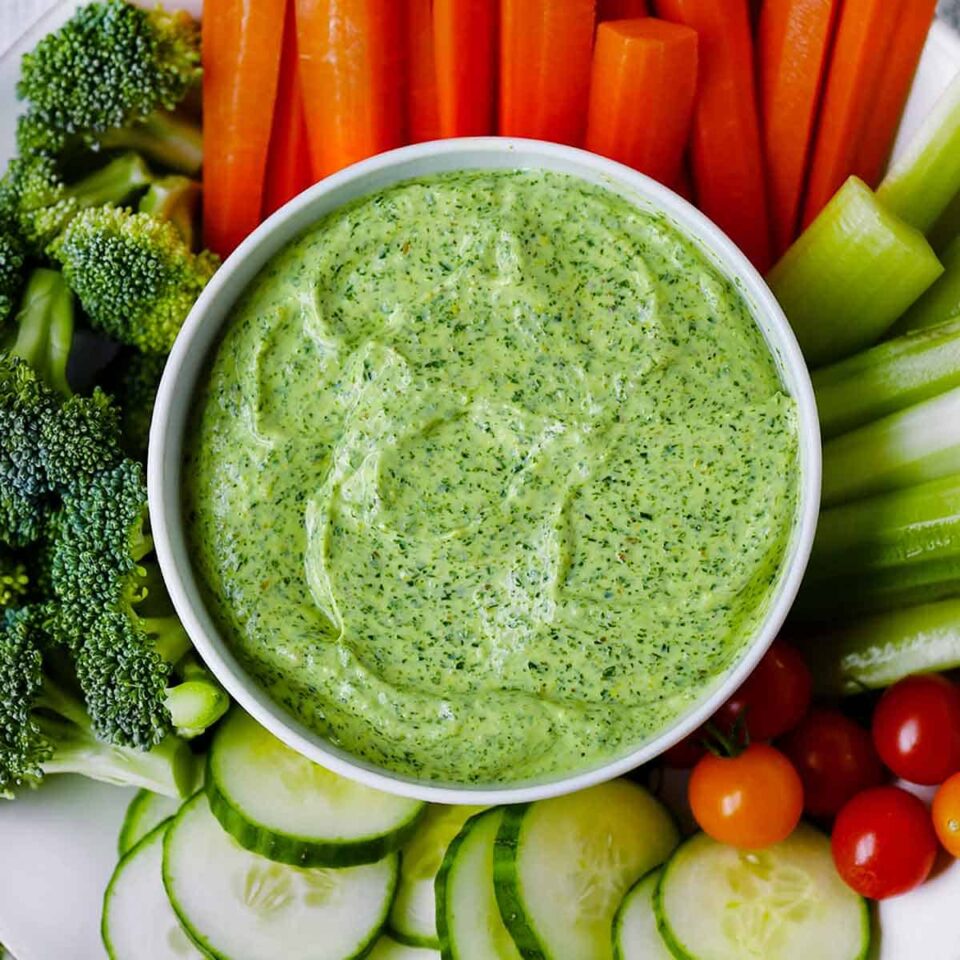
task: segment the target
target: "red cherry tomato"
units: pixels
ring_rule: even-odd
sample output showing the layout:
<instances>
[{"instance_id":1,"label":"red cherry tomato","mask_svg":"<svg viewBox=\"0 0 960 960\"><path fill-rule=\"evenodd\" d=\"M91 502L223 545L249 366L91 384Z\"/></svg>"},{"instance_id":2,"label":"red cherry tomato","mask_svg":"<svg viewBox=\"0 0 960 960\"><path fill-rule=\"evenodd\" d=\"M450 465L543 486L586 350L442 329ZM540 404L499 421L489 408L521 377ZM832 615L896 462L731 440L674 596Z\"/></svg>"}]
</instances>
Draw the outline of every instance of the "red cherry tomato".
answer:
<instances>
[{"instance_id":1,"label":"red cherry tomato","mask_svg":"<svg viewBox=\"0 0 960 960\"><path fill-rule=\"evenodd\" d=\"M933 800L932 813L934 828L942 845L953 857L960 857L960 772L945 781L939 788Z\"/></svg>"},{"instance_id":2,"label":"red cherry tomato","mask_svg":"<svg viewBox=\"0 0 960 960\"><path fill-rule=\"evenodd\" d=\"M766 744L754 743L736 757L720 757L710 754L702 758L693 770L688 787L688 797L693 815L702 829L718 842L755 850L784 840L797 825L803 809L803 792L800 778L790 762L780 751Z\"/></svg>"},{"instance_id":3,"label":"red cherry tomato","mask_svg":"<svg viewBox=\"0 0 960 960\"><path fill-rule=\"evenodd\" d=\"M883 780L883 769L868 731L836 709L814 708L780 745L796 768L804 787L804 808L811 816L833 816L854 795L864 789L881 784Z\"/></svg>"},{"instance_id":4,"label":"red cherry tomato","mask_svg":"<svg viewBox=\"0 0 960 960\"><path fill-rule=\"evenodd\" d=\"M810 671L799 652L792 646L778 639L770 647L753 672L739 689L718 711L713 720L722 733L729 733L738 717L745 712L745 722L751 741L768 740L780 736L797 726L809 707L812 691L812 679Z\"/></svg>"},{"instance_id":5,"label":"red cherry tomato","mask_svg":"<svg viewBox=\"0 0 960 960\"><path fill-rule=\"evenodd\" d=\"M703 729L699 729L678 742L663 753L662 760L666 766L677 769L691 769L707 752L703 744L705 734Z\"/></svg>"},{"instance_id":6,"label":"red cherry tomato","mask_svg":"<svg viewBox=\"0 0 960 960\"><path fill-rule=\"evenodd\" d=\"M937 852L937 839L929 813L921 801L904 790L893 786L882 786L869 789L855 796L839 812L834 825L831 842L834 862L840 875L851 888L865 897L883 899L901 894L913 889L926 879L934 863Z\"/></svg>"},{"instance_id":7,"label":"red cherry tomato","mask_svg":"<svg viewBox=\"0 0 960 960\"><path fill-rule=\"evenodd\" d=\"M900 681L885 692L875 708L872 724L873 740L881 759L897 776L914 783L931 785L941 783L954 773L960 771L960 690L951 682L942 676L932 674L912 676Z\"/></svg>"}]
</instances>

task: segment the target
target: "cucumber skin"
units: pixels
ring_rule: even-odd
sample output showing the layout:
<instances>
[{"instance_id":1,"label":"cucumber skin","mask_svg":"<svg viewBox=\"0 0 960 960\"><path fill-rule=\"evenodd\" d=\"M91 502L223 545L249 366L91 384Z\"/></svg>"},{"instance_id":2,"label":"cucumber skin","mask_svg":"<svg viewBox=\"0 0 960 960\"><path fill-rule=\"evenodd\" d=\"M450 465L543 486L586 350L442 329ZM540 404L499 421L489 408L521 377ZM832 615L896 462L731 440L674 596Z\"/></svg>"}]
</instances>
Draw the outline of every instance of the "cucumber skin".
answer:
<instances>
[{"instance_id":1,"label":"cucumber skin","mask_svg":"<svg viewBox=\"0 0 960 960\"><path fill-rule=\"evenodd\" d=\"M171 892L172 883L167 867L169 842L177 822L192 803L205 793L202 789L185 801L177 815L164 823L167 830L163 846L163 884L172 908L178 919L184 932L197 949L212 960L233 960L233 958L218 952L205 939L182 915ZM381 920L380 926L373 934L368 944L355 954L343 960L364 960L372 951L381 932L385 927L399 883L399 858L395 858L394 865L392 889L386 903L386 908Z\"/></svg>"},{"instance_id":2,"label":"cucumber skin","mask_svg":"<svg viewBox=\"0 0 960 960\"><path fill-rule=\"evenodd\" d=\"M440 940L427 937L419 937L415 935L410 935L398 930L388 921L385 927L385 931L391 938L404 945L413 948L440 950Z\"/></svg>"},{"instance_id":3,"label":"cucumber skin","mask_svg":"<svg viewBox=\"0 0 960 960\"><path fill-rule=\"evenodd\" d=\"M653 873L660 872L661 877L665 866L661 864L653 868L641 877L629 888L615 914L612 927L613 960L623 960L623 955L620 946L620 932L623 920L623 912L635 889ZM660 928L658 916L655 911L655 916L659 932ZM659 877L656 889L654 899L656 899L656 892L659 888ZM669 946L668 951L673 952ZM665 947L668 942L664 941Z\"/></svg>"},{"instance_id":4,"label":"cucumber skin","mask_svg":"<svg viewBox=\"0 0 960 960\"><path fill-rule=\"evenodd\" d=\"M349 867L374 863L397 851L411 837L427 808L424 803L406 824L389 834L345 843L321 842L282 833L251 821L231 802L227 794L218 788L211 763L208 758L205 788L212 812L223 828L245 849L278 863L300 867Z\"/></svg>"},{"instance_id":5,"label":"cucumber skin","mask_svg":"<svg viewBox=\"0 0 960 960\"><path fill-rule=\"evenodd\" d=\"M527 803L504 807L503 818L494 844L494 885L496 898L503 921L524 960L559 960L546 952L534 928L526 915L518 885L515 865L523 819L531 804Z\"/></svg>"},{"instance_id":6,"label":"cucumber skin","mask_svg":"<svg viewBox=\"0 0 960 960\"><path fill-rule=\"evenodd\" d=\"M135 819L138 815L148 793L145 789L140 789L127 807L117 842L119 859L122 859L133 850L134 845L130 844L129 837L136 825Z\"/></svg>"},{"instance_id":7,"label":"cucumber skin","mask_svg":"<svg viewBox=\"0 0 960 960\"><path fill-rule=\"evenodd\" d=\"M678 941L666 921L663 903L663 889L670 867L683 849L691 842L697 839L700 834L694 834L679 844L674 852L663 866L654 896L654 911L658 930L668 949L677 960L701 960L688 952ZM861 898L862 908L863 948L859 955L851 960L867 960L872 945L870 908L866 900Z\"/></svg>"}]
</instances>

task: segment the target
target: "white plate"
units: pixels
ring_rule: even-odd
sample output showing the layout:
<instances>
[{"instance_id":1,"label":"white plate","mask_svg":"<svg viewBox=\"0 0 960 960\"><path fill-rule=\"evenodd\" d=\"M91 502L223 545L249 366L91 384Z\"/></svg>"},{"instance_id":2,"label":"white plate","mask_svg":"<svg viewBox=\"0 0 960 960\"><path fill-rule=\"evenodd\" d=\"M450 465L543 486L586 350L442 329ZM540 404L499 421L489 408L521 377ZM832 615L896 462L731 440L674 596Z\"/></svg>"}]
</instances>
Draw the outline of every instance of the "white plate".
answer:
<instances>
[{"instance_id":1,"label":"white plate","mask_svg":"<svg viewBox=\"0 0 960 960\"><path fill-rule=\"evenodd\" d=\"M104 889L116 859L116 838L131 792L71 777L52 778L41 790L12 802L0 801L0 938L19 960L106 960L99 936L100 906ZM935 878L910 895L882 904L878 912L880 930L874 960L960 960L960 866L944 859ZM10 0L0 0L0 47L12 46L0 59L0 164L12 153L17 105L14 93L20 53L34 45L39 36L61 24L81 0L63 0L32 29L21 36L23 22L14 22ZM941 23L930 34L897 144L899 149L956 72L960 71L960 37ZM202 0L168 0L167 6L198 10ZM50 0L36 0L44 9Z\"/></svg>"}]
</instances>

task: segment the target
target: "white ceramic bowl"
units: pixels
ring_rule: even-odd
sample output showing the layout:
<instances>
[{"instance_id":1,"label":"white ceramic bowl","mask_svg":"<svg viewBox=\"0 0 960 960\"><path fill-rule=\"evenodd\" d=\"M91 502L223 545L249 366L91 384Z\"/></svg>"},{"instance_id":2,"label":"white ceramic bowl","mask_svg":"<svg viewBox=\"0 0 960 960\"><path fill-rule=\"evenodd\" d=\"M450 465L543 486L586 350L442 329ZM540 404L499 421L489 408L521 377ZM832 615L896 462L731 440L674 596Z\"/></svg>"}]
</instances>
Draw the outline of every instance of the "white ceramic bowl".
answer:
<instances>
[{"instance_id":1,"label":"white ceramic bowl","mask_svg":"<svg viewBox=\"0 0 960 960\"><path fill-rule=\"evenodd\" d=\"M749 674L781 627L802 579L816 526L820 483L820 444L816 408L806 367L792 332L772 294L741 252L715 225L673 192L628 168L580 150L536 141L496 138L437 141L403 148L366 160L322 181L283 207L248 237L222 266L195 305L171 353L161 385L151 432L148 472L150 511L159 561L175 607L198 651L235 700L264 726L297 751L332 770L381 790L437 802L486 804L520 802L567 793L617 776L656 756L703 723ZM232 306L271 257L323 216L347 202L409 178L448 171L494 168L539 168L570 174L620 193L640 207L665 213L739 289L748 303L776 361L784 384L798 405L800 471L797 514L780 577L765 619L731 671L710 682L697 704L657 736L615 760L544 781L506 785L448 786L406 778L349 754L294 719L240 666L207 610L193 570L181 505L182 448L198 381Z\"/></svg>"}]
</instances>

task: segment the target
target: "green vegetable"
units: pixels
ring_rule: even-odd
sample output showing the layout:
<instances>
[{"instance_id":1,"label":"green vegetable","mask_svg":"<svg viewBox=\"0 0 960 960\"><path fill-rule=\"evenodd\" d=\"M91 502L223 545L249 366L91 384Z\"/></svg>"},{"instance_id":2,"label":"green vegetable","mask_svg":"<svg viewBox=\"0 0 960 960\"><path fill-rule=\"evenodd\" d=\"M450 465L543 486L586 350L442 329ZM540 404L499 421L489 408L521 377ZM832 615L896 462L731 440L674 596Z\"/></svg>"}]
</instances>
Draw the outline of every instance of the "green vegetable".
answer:
<instances>
[{"instance_id":1,"label":"green vegetable","mask_svg":"<svg viewBox=\"0 0 960 960\"><path fill-rule=\"evenodd\" d=\"M958 193L950 203L935 225L931 229L928 234L928 238L936 251L942 251L956 239L960 237L960 193Z\"/></svg>"},{"instance_id":2,"label":"green vegetable","mask_svg":"<svg viewBox=\"0 0 960 960\"><path fill-rule=\"evenodd\" d=\"M176 664L175 671L181 681L167 690L166 705L171 717L171 722L178 735L186 739L191 739L200 735L219 721L226 713L230 705L230 699L216 679L195 654L189 653Z\"/></svg>"},{"instance_id":3,"label":"green vegetable","mask_svg":"<svg viewBox=\"0 0 960 960\"><path fill-rule=\"evenodd\" d=\"M30 580L25 563L13 552L0 546L0 618L7 609L15 607L24 603L30 586Z\"/></svg>"},{"instance_id":4,"label":"green vegetable","mask_svg":"<svg viewBox=\"0 0 960 960\"><path fill-rule=\"evenodd\" d=\"M139 211L173 222L187 246L193 249L195 238L195 225L201 194L200 184L195 180L179 175L171 175L155 181L141 199L139 205Z\"/></svg>"},{"instance_id":5,"label":"green vegetable","mask_svg":"<svg viewBox=\"0 0 960 960\"><path fill-rule=\"evenodd\" d=\"M103 385L119 405L122 440L125 451L132 457L142 461L146 460L149 433L158 389L166 362L166 357L159 354L145 354L131 348L121 352L109 370Z\"/></svg>"},{"instance_id":6,"label":"green vegetable","mask_svg":"<svg viewBox=\"0 0 960 960\"><path fill-rule=\"evenodd\" d=\"M178 113L159 112L140 123L107 131L99 139L100 148L117 150L122 149L140 152L156 165L191 176L196 176L200 171L203 160L203 141L202 130L198 124Z\"/></svg>"},{"instance_id":7,"label":"green vegetable","mask_svg":"<svg viewBox=\"0 0 960 960\"><path fill-rule=\"evenodd\" d=\"M914 485L960 471L960 386L828 441L823 448L822 504L831 506L885 491Z\"/></svg>"},{"instance_id":8,"label":"green vegetable","mask_svg":"<svg viewBox=\"0 0 960 960\"><path fill-rule=\"evenodd\" d=\"M148 215L110 207L86 210L77 215L50 249L93 325L116 340L153 354L167 354L186 316L220 262L212 252L192 253L173 224Z\"/></svg>"},{"instance_id":9,"label":"green vegetable","mask_svg":"<svg viewBox=\"0 0 960 960\"><path fill-rule=\"evenodd\" d=\"M826 619L928 602L960 594L960 475L951 475L940 479L846 504L822 511L806 578L794 611L808 618Z\"/></svg>"},{"instance_id":10,"label":"green vegetable","mask_svg":"<svg viewBox=\"0 0 960 960\"><path fill-rule=\"evenodd\" d=\"M667 948L658 930L654 906L655 894L663 868L656 868L647 874L633 886L624 899L614 920L614 960L673 960L673 955Z\"/></svg>"},{"instance_id":11,"label":"green vegetable","mask_svg":"<svg viewBox=\"0 0 960 960\"><path fill-rule=\"evenodd\" d=\"M863 182L851 176L768 275L768 283L785 311L810 366L819 366L839 360L875 342L944 271L923 234L887 210Z\"/></svg>"},{"instance_id":12,"label":"green vegetable","mask_svg":"<svg viewBox=\"0 0 960 960\"><path fill-rule=\"evenodd\" d=\"M201 76L198 24L184 12L169 13L159 8L147 10L121 0L104 0L84 5L61 28L43 38L33 50L22 58L18 95L29 102L31 113L51 128L64 134L95 135L149 118L156 110L173 109Z\"/></svg>"},{"instance_id":13,"label":"green vegetable","mask_svg":"<svg viewBox=\"0 0 960 960\"><path fill-rule=\"evenodd\" d=\"M941 252L940 257L946 271L907 312L895 326L897 332L914 330L933 326L960 315L960 236L959 236Z\"/></svg>"},{"instance_id":14,"label":"green vegetable","mask_svg":"<svg viewBox=\"0 0 960 960\"><path fill-rule=\"evenodd\" d=\"M131 851L140 841L164 821L173 816L178 810L180 805L177 799L171 798L142 789L136 793L128 806L118 839L118 851L121 858Z\"/></svg>"},{"instance_id":15,"label":"green vegetable","mask_svg":"<svg viewBox=\"0 0 960 960\"><path fill-rule=\"evenodd\" d=\"M960 77L957 77L942 95L924 121L906 150L892 165L877 190L877 198L891 211L924 233L930 230L944 213L960 190Z\"/></svg>"},{"instance_id":16,"label":"green vegetable","mask_svg":"<svg viewBox=\"0 0 960 960\"><path fill-rule=\"evenodd\" d=\"M0 621L0 795L10 797L20 788L34 786L49 774L73 773L116 784L138 786L171 796L182 796L190 787L194 778L194 761L184 741L169 737L148 753L99 741L83 705L49 670L42 650L44 634L41 612L36 608L8 611Z\"/></svg>"},{"instance_id":17,"label":"green vegetable","mask_svg":"<svg viewBox=\"0 0 960 960\"><path fill-rule=\"evenodd\" d=\"M813 673L815 689L821 694L831 696L855 694L868 689L884 688L911 674L926 672L942 672L960 667L960 598L947 600L888 612L867 618L859 618L848 624L812 633L803 640L803 648Z\"/></svg>"},{"instance_id":18,"label":"green vegetable","mask_svg":"<svg viewBox=\"0 0 960 960\"><path fill-rule=\"evenodd\" d=\"M908 333L865 350L837 363L813 372L812 376L823 438L828 439L942 393L960 384L960 316L936 326Z\"/></svg>"},{"instance_id":19,"label":"green vegetable","mask_svg":"<svg viewBox=\"0 0 960 960\"><path fill-rule=\"evenodd\" d=\"M11 354L25 360L48 385L66 397L72 393L67 378L67 364L72 346L74 329L74 302L72 293L59 272L39 267L31 273L16 321L15 338L9 348Z\"/></svg>"},{"instance_id":20,"label":"green vegetable","mask_svg":"<svg viewBox=\"0 0 960 960\"><path fill-rule=\"evenodd\" d=\"M24 281L27 258L26 244L22 236L14 211L0 206L0 332L14 312Z\"/></svg>"}]
</instances>

